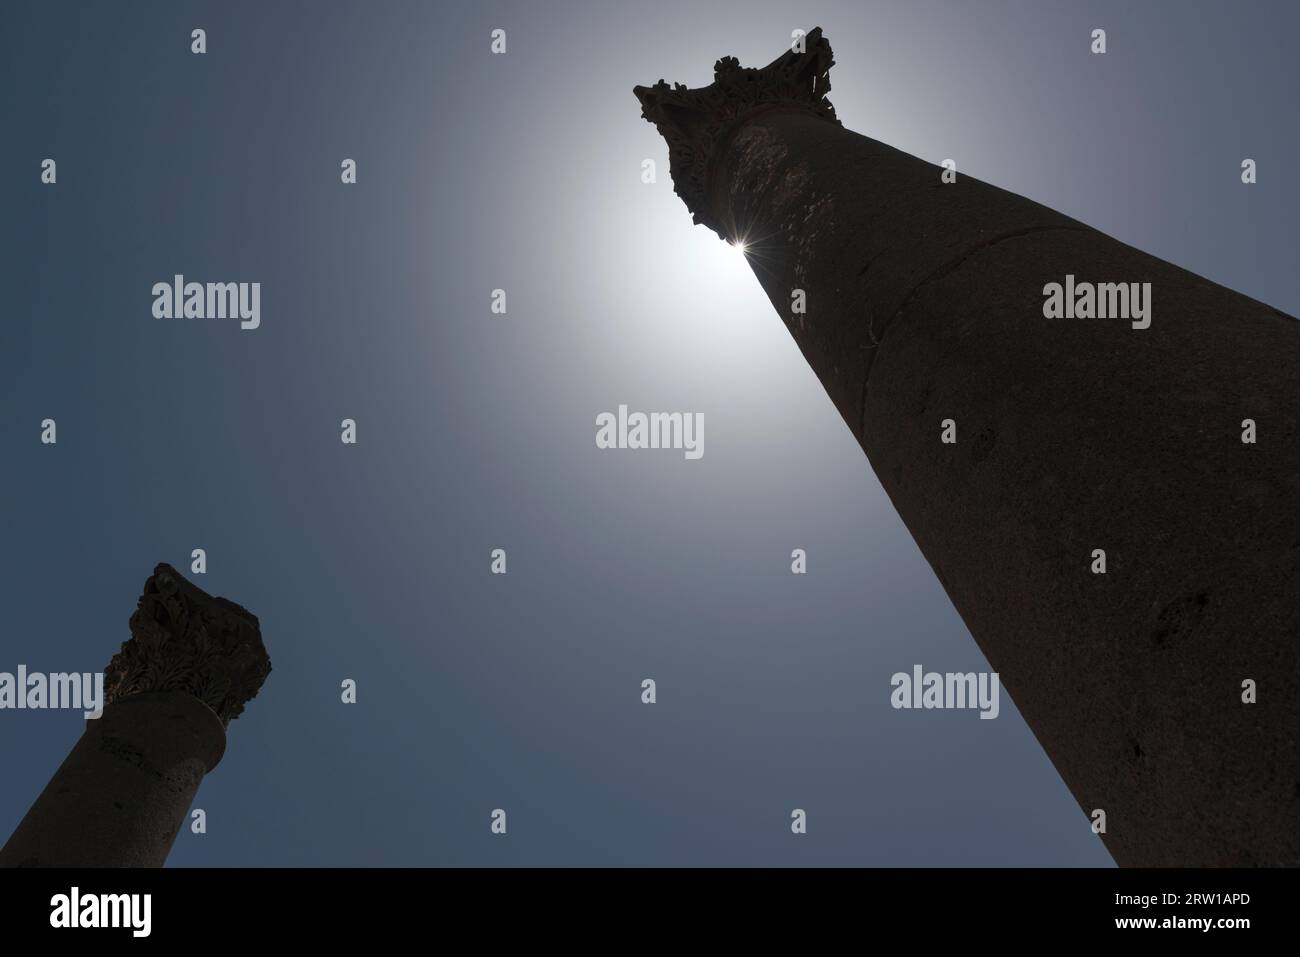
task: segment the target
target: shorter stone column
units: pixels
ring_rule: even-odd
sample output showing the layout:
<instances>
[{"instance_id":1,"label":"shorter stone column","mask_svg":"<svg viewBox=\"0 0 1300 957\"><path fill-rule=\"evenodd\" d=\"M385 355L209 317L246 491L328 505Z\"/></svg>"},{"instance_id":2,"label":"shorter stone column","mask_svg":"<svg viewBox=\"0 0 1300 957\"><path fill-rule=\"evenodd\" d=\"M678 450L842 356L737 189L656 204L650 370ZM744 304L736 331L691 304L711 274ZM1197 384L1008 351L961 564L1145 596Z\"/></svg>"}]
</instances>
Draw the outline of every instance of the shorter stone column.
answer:
<instances>
[{"instance_id":1,"label":"shorter stone column","mask_svg":"<svg viewBox=\"0 0 1300 957\"><path fill-rule=\"evenodd\" d=\"M101 718L89 720L84 733L0 852L0 867L162 867L205 774L215 768L225 751L227 725L259 691L271 667L255 616L232 602L209 595L185 580L170 565L160 564L146 583L130 625L132 635L105 671L105 706Z\"/></svg>"}]
</instances>

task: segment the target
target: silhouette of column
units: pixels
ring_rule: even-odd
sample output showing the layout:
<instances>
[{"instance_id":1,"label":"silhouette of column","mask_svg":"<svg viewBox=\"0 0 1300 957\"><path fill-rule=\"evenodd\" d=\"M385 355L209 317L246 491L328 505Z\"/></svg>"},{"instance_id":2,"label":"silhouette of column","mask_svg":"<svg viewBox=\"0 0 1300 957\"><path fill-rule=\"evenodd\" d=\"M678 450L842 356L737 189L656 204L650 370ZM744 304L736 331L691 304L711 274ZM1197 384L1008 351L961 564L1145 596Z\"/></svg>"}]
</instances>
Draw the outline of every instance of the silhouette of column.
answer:
<instances>
[{"instance_id":1,"label":"silhouette of column","mask_svg":"<svg viewBox=\"0 0 1300 957\"><path fill-rule=\"evenodd\" d=\"M697 222L746 247L747 260L971 632L1085 813L1106 812L1105 845L1121 865L1251 865L1300 863L1300 407L1300 325L1290 316L1119 242L1078 221L963 174L946 184L939 167L843 128L826 96L833 53L818 29L801 53L788 52L763 69L743 69L733 57L717 61L714 84L697 90L661 82L633 91L668 144L673 182ZM1149 328L1121 319L1045 318L1046 285L1078 283L1151 283ZM954 421L957 443L941 442L942 421ZM1094 549L1105 551L1105 573L1094 573ZM1257 683L1257 704L1244 700L1245 681ZM1255 444L1242 441L1247 418L1256 424ZM798 289L806 296L806 313L791 310Z\"/></svg>"},{"instance_id":2,"label":"silhouette of column","mask_svg":"<svg viewBox=\"0 0 1300 957\"><path fill-rule=\"evenodd\" d=\"M162 866L204 777L224 755L227 725L257 693L271 669L256 617L236 604L201 591L167 564L159 564L146 582L130 624L131 635L105 671L105 705L101 718L87 721L86 730L0 852L0 867L41 867Z\"/></svg>"}]
</instances>

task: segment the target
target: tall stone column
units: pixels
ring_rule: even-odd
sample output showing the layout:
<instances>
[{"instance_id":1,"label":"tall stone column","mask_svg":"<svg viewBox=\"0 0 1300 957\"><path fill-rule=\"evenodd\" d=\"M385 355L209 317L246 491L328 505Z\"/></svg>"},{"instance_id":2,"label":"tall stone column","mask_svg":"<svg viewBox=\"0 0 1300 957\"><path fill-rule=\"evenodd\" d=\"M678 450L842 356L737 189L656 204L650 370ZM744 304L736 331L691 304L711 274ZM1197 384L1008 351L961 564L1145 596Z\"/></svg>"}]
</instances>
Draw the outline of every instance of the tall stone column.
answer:
<instances>
[{"instance_id":1,"label":"tall stone column","mask_svg":"<svg viewBox=\"0 0 1300 957\"><path fill-rule=\"evenodd\" d=\"M86 730L0 852L0 867L162 867L204 776L215 768L225 752L227 726L257 693L271 669L256 617L235 603L209 595L187 581L169 565L159 564L146 582L130 624L131 635L105 671L105 705L101 718L87 721Z\"/></svg>"},{"instance_id":2,"label":"tall stone column","mask_svg":"<svg viewBox=\"0 0 1300 957\"><path fill-rule=\"evenodd\" d=\"M1157 259L1037 203L966 176L944 184L941 168L843 128L827 98L832 49L816 29L802 54L788 52L763 69L742 69L734 58L718 60L710 87L636 87L644 115L668 141L674 187L698 222L745 248L750 265L974 637L1085 813L1106 812L1105 844L1120 865L1268 865L1300 863L1300 326L1278 310ZM1073 283L1150 283L1151 326L1119 319L1045 317L1045 286ZM945 419L955 422L956 445L940 441ZM791 311L795 289L806 294L806 313ZM1242 442L1247 418L1255 422L1256 443ZM1257 703L1242 700L1247 680L1257 684ZM1105 552L1105 574L1094 573L1097 549Z\"/></svg>"}]
</instances>

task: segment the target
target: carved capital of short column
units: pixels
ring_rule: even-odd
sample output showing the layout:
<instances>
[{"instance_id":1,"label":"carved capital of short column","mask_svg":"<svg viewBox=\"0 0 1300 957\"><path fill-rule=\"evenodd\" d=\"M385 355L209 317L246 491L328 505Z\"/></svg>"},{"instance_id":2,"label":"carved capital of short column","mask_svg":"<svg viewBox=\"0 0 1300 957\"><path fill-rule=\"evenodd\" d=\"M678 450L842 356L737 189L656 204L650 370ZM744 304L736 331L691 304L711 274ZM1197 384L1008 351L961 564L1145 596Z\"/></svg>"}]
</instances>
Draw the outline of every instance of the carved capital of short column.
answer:
<instances>
[{"instance_id":1,"label":"carved capital of short column","mask_svg":"<svg viewBox=\"0 0 1300 957\"><path fill-rule=\"evenodd\" d=\"M184 691L206 704L226 726L243 711L245 704L256 696L271 669L256 616L231 601L210 595L187 581L171 565L159 564L146 582L129 625L132 636L114 656L105 671L105 704L148 692Z\"/></svg>"},{"instance_id":2,"label":"carved capital of short column","mask_svg":"<svg viewBox=\"0 0 1300 957\"><path fill-rule=\"evenodd\" d=\"M642 117L654 124L668 143L671 173L675 191L693 214L694 223L706 225L727 241L737 239L714 211L712 199L713 165L737 129L753 116L771 109L785 109L811 114L841 126L826 95L830 91L829 71L834 62L830 45L818 27L803 37L803 52L788 51L764 68L742 68L735 57L724 57L715 63L715 83L695 90L661 80L652 87L636 86L633 91L642 104Z\"/></svg>"}]
</instances>

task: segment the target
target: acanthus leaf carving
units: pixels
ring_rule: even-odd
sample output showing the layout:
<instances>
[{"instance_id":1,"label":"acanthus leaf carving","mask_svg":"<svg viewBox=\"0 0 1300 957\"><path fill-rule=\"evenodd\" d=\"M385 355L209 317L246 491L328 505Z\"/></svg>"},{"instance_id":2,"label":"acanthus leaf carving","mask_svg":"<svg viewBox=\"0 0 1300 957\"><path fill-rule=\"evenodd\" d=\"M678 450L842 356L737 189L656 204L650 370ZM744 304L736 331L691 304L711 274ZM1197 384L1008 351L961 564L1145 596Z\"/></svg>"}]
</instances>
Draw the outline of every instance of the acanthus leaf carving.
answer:
<instances>
[{"instance_id":1,"label":"acanthus leaf carving","mask_svg":"<svg viewBox=\"0 0 1300 957\"><path fill-rule=\"evenodd\" d=\"M668 144L673 188L693 214L694 223L706 225L725 240L735 240L712 211L710 199L710 164L715 161L717 151L734 129L755 113L773 107L795 109L841 125L827 96L830 89L829 71L834 62L831 47L818 26L804 37L804 52L788 51L764 68L742 68L736 57L723 57L715 63L715 82L707 87L691 89L682 84L670 85L662 79L651 87L638 86L633 90L642 104L642 117L655 125Z\"/></svg>"},{"instance_id":2,"label":"acanthus leaf carving","mask_svg":"<svg viewBox=\"0 0 1300 957\"><path fill-rule=\"evenodd\" d=\"M132 637L122 645L105 670L105 704L136 694L163 691L184 691L206 703L226 725L243 711L245 704L256 696L272 667L261 638L258 619L245 609L225 599L211 596L186 580L170 565L159 564L146 582L129 625Z\"/></svg>"}]
</instances>

